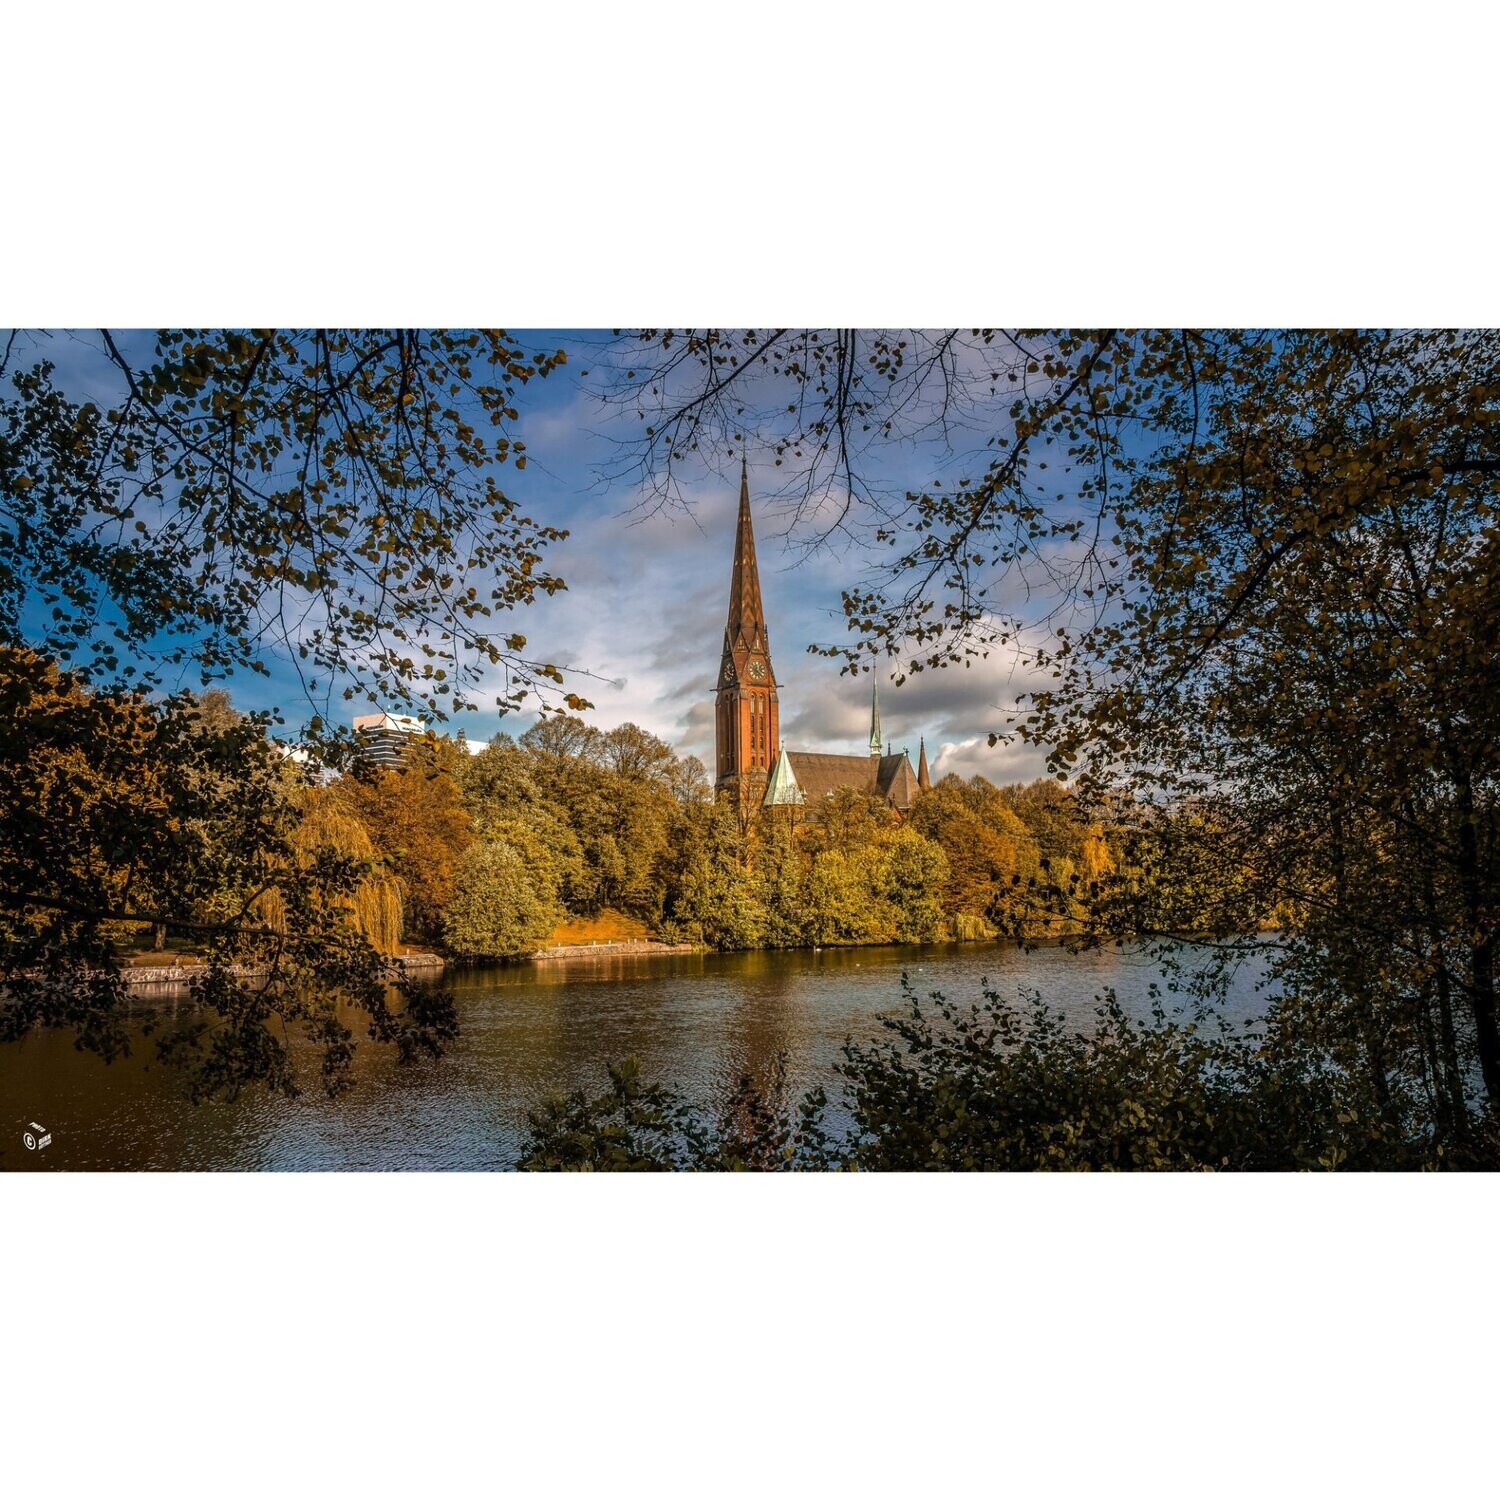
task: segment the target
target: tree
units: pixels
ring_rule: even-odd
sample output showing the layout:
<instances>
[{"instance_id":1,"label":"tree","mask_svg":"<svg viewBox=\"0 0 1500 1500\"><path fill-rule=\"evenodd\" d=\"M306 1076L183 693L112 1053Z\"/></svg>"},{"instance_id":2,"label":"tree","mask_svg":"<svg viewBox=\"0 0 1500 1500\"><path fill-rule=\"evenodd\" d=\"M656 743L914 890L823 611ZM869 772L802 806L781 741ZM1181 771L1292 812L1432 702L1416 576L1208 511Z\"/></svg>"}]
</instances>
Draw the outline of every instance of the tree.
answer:
<instances>
[{"instance_id":1,"label":"tree","mask_svg":"<svg viewBox=\"0 0 1500 1500\"><path fill-rule=\"evenodd\" d=\"M473 841L472 825L454 773L465 753L451 741L430 736L407 747L402 767L346 777L338 783L337 796L362 820L383 860L399 881L408 931L419 941L438 941L443 933L443 915L454 893L458 861Z\"/></svg>"},{"instance_id":2,"label":"tree","mask_svg":"<svg viewBox=\"0 0 1500 1500\"><path fill-rule=\"evenodd\" d=\"M892 812L880 797L860 788L845 786L836 789L831 796L819 802L812 814L808 836L817 848L849 854L870 844L891 821Z\"/></svg>"},{"instance_id":3,"label":"tree","mask_svg":"<svg viewBox=\"0 0 1500 1500\"><path fill-rule=\"evenodd\" d=\"M945 856L947 871L941 894L944 910L955 915L967 914L1015 934L1030 929L1035 910L1034 887L1041 857L1033 836L996 788L976 777L968 785L949 775L918 799L910 814L910 826L937 844Z\"/></svg>"},{"instance_id":4,"label":"tree","mask_svg":"<svg viewBox=\"0 0 1500 1500\"><path fill-rule=\"evenodd\" d=\"M893 941L895 924L877 892L878 858L868 849L847 854L835 847L814 855L807 883L807 931L814 944L837 945Z\"/></svg>"},{"instance_id":5,"label":"tree","mask_svg":"<svg viewBox=\"0 0 1500 1500\"><path fill-rule=\"evenodd\" d=\"M807 859L799 844L794 826L783 808L764 809L757 833L753 857L757 901L765 915L761 941L765 947L798 947L808 942L807 877Z\"/></svg>"},{"instance_id":6,"label":"tree","mask_svg":"<svg viewBox=\"0 0 1500 1500\"><path fill-rule=\"evenodd\" d=\"M948 876L948 862L941 848L913 828L904 826L891 831L882 842L879 896L894 912L894 940L901 943L930 943L941 937L945 923L940 894Z\"/></svg>"},{"instance_id":7,"label":"tree","mask_svg":"<svg viewBox=\"0 0 1500 1500\"><path fill-rule=\"evenodd\" d=\"M672 858L671 837L679 811L676 759L668 745L631 723L604 734L574 717L558 714L541 720L521 738L520 749L528 755L531 777L545 798L565 815L579 845L588 876L587 889L578 886L579 906L592 912L610 906L654 924L660 921L667 890L666 866Z\"/></svg>"},{"instance_id":8,"label":"tree","mask_svg":"<svg viewBox=\"0 0 1500 1500\"><path fill-rule=\"evenodd\" d=\"M686 825L680 863L668 890L667 915L675 929L717 948L737 949L761 946L767 918L754 872L747 868L744 838L734 809L722 801L699 810Z\"/></svg>"},{"instance_id":9,"label":"tree","mask_svg":"<svg viewBox=\"0 0 1500 1500\"><path fill-rule=\"evenodd\" d=\"M510 434L518 389L564 362L561 352L529 355L503 332L166 330L152 348L99 331L97 377L117 398L107 410L57 389L50 363L18 369L20 348L12 338L0 367L14 387L0 414L0 640L27 643L97 683L129 676L155 682L163 666L193 663L209 676L263 667L272 641L340 688L403 704L421 701L434 712L462 705L485 665L512 673L511 704L538 680L558 680L554 667L525 659L523 635L497 633L489 622L562 585L539 567L544 548L564 533L533 523L499 485L504 466L525 467L525 446Z\"/></svg>"},{"instance_id":10,"label":"tree","mask_svg":"<svg viewBox=\"0 0 1500 1500\"><path fill-rule=\"evenodd\" d=\"M399 882L382 866L367 828L357 815L341 803L336 794L318 787L302 790L299 813L291 840L295 861L306 867L315 866L326 854L355 864L363 871L355 889L336 897L336 905L347 914L353 925L378 953L389 955L398 951L403 930L403 910ZM274 930L284 933L287 929L286 904L279 890L272 888L256 906Z\"/></svg>"},{"instance_id":11,"label":"tree","mask_svg":"<svg viewBox=\"0 0 1500 1500\"><path fill-rule=\"evenodd\" d=\"M562 916L556 893L555 874L546 864L537 865L505 841L486 840L470 846L456 863L454 891L444 913L444 935L450 949L461 956L475 958L515 958L530 955L546 941Z\"/></svg>"},{"instance_id":12,"label":"tree","mask_svg":"<svg viewBox=\"0 0 1500 1500\"><path fill-rule=\"evenodd\" d=\"M322 1083L332 1091L347 1085L354 1042L340 1008L363 1012L371 1040L390 1045L402 1059L437 1052L454 1031L449 998L405 987L401 1006L390 1004L389 987L399 983L366 937L370 867L362 849L319 837L305 842L285 765L254 716L208 713L188 694L153 703L142 693L92 691L32 653L9 651L0 665L0 756L11 770L0 781L0 886L6 906L0 922L0 1040L16 1041L38 1026L68 1026L81 1044L108 1058L129 1050L124 984L113 947L119 932L157 925L194 938L205 960L192 982L199 1009L157 1039L159 1057L188 1067L194 1097L231 1093L255 1081L289 1093L297 1091L287 1028L302 1028L322 1050Z\"/></svg>"},{"instance_id":13,"label":"tree","mask_svg":"<svg viewBox=\"0 0 1500 1500\"><path fill-rule=\"evenodd\" d=\"M522 852L527 859L547 863L556 873L559 899L569 911L580 912L594 908L598 897L598 876L585 859L581 843L571 827L566 810L543 792L534 773L534 758L507 735L498 735L479 754L458 758L455 773L463 803L478 838L504 840Z\"/></svg>"}]
</instances>

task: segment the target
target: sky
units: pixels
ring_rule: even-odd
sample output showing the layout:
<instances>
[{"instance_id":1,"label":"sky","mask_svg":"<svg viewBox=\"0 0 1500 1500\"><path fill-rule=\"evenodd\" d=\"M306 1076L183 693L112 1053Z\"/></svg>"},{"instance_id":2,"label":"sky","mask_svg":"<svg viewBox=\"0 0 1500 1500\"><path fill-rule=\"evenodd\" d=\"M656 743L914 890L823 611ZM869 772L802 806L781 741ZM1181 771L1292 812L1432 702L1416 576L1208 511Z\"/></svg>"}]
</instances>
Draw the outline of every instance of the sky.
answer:
<instances>
[{"instance_id":1,"label":"sky","mask_svg":"<svg viewBox=\"0 0 1500 1500\"><path fill-rule=\"evenodd\" d=\"M625 429L596 397L602 332L512 331L527 348L567 350L566 366L521 388L514 434L526 443L527 468L506 471L502 485L534 520L569 529L569 537L547 549L545 566L568 586L502 623L528 635L527 655L562 667L569 688L594 703L585 717L603 729L632 721L667 741L677 751L713 763L713 696L726 618L739 487L739 461L685 476L681 507L646 508L637 482L616 477ZM848 642L839 591L865 578L872 556L859 541L846 539L810 552L787 529L773 457L750 452L750 494L784 740L791 749L866 753L870 718L870 675L840 675L840 661L809 654L809 645ZM967 668L922 672L897 687L884 667L880 684L882 726L887 740L916 759L922 738L935 776L982 774L999 783L1043 774L1041 753L1018 745L988 746L987 735L1003 726L1002 707L1029 685L1012 658L993 657ZM228 685L238 706L278 709L290 727L311 714L291 661L272 657L268 679L239 674ZM107 401L109 378L83 338L54 334L36 352L54 361L67 388ZM536 716L518 711L502 718L494 708L455 716L473 746L501 730L520 735ZM891 485L924 482L933 465L957 462L966 454L886 454ZM340 705L352 717L370 705Z\"/></svg>"},{"instance_id":2,"label":"sky","mask_svg":"<svg viewBox=\"0 0 1500 1500\"><path fill-rule=\"evenodd\" d=\"M571 535L548 552L550 566L566 580L569 590L528 610L530 644L561 665L597 674L576 687L596 705L588 717L605 728L631 720L710 765L713 761L713 700L727 611L740 481L738 461L684 481L685 509L643 509L640 489L623 481L603 482L600 472L617 468L623 431L595 398L597 334L559 333L555 343L569 352L568 366L526 389L519 430L531 459L524 474L506 480L508 492L527 501L528 513L569 527ZM839 591L866 575L871 554L852 541L809 553L787 529L773 457L749 455L749 488L783 737L789 748L866 754L870 721L870 676L840 675L840 661L809 654L809 645L848 642ZM1042 754L1024 747L987 744L988 732L1000 726L1001 708L1028 685L1010 659L993 658L974 667L922 672L896 687L888 669L880 674L881 717L885 737L915 760L923 737L935 774L983 774L1000 783L1043 775ZM525 727L531 720L515 715L504 727ZM527 333L522 340L545 346L545 335ZM468 727L471 741L486 732Z\"/></svg>"}]
</instances>

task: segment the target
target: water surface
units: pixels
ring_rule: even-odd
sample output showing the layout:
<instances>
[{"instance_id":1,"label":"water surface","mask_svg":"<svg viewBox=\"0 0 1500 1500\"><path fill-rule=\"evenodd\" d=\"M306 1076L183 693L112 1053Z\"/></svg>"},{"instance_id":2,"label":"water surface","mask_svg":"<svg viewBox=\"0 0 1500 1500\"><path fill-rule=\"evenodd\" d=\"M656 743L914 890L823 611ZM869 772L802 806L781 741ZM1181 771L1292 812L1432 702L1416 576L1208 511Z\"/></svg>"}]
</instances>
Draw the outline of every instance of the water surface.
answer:
<instances>
[{"instance_id":1,"label":"water surface","mask_svg":"<svg viewBox=\"0 0 1500 1500\"><path fill-rule=\"evenodd\" d=\"M1081 1026L1090 1025L1100 991L1112 987L1129 1013L1145 1016L1155 982L1169 1007L1176 1003L1155 962L1144 954L1112 950L1076 955L1056 946L1025 951L1002 943L615 958L457 972L452 977L462 1034L444 1058L403 1068L365 1044L356 1063L357 1087L335 1101L322 1096L311 1074L304 1095L291 1101L252 1089L235 1101L191 1105L178 1074L153 1062L153 1040L138 1041L131 1057L108 1064L76 1050L66 1034L42 1034L0 1049L0 1170L498 1170L514 1166L525 1139L527 1110L551 1093L579 1088L602 1093L608 1063L634 1054L646 1076L711 1105L746 1071L763 1081L784 1053L789 1091L837 1084L831 1071L846 1037L868 1039L879 1032L878 1015L899 1011L902 973L923 993L937 988L955 1000L978 1000L985 979L1007 997L1032 988ZM1224 1014L1244 1021L1264 1008L1255 967L1245 967L1231 985ZM54 1142L42 1152L27 1152L20 1137L30 1120L47 1126ZM181 995L137 1000L139 1010L180 1010L190 1003Z\"/></svg>"}]
</instances>

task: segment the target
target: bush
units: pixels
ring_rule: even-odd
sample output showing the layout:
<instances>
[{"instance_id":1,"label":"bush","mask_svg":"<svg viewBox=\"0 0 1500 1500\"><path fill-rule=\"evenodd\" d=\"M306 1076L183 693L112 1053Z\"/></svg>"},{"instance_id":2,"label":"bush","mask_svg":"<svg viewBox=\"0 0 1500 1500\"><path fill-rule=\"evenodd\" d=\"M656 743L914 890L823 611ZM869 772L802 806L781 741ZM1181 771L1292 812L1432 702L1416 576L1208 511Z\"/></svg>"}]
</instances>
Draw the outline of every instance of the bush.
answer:
<instances>
[{"instance_id":1,"label":"bush","mask_svg":"<svg viewBox=\"0 0 1500 1500\"><path fill-rule=\"evenodd\" d=\"M591 1100L580 1091L551 1097L540 1110L529 1113L531 1137L519 1167L523 1170L601 1171L786 1170L827 1166L832 1160L831 1147L820 1125L825 1102L821 1089L811 1092L794 1113L775 1102L784 1091L784 1059L777 1059L768 1096L744 1075L716 1113L701 1111L667 1088L643 1083L636 1058L609 1068L610 1092Z\"/></svg>"},{"instance_id":2,"label":"bush","mask_svg":"<svg viewBox=\"0 0 1500 1500\"><path fill-rule=\"evenodd\" d=\"M793 1107L783 1100L784 1065L763 1093L747 1078L718 1112L697 1109L669 1090L644 1084L633 1061L611 1072L611 1093L591 1101L578 1092L531 1116L532 1134L521 1166L532 1169L1145 1170L1406 1169L1437 1166L1495 1166L1494 1142L1481 1131L1462 1163L1442 1152L1415 1101L1378 1100L1365 1082L1284 1036L1273 1021L1262 1035L1235 1032L1205 1013L1196 1020L1170 1019L1159 1007L1147 1022L1127 1017L1111 994L1102 998L1096 1028L1082 1034L1033 995L1016 1004L987 989L979 1003L962 1008L936 993L921 999L903 978L904 1015L881 1019L889 1037L868 1045L846 1042L838 1069L850 1128L842 1141L832 1140L823 1125L827 1101L819 1089Z\"/></svg>"}]
</instances>

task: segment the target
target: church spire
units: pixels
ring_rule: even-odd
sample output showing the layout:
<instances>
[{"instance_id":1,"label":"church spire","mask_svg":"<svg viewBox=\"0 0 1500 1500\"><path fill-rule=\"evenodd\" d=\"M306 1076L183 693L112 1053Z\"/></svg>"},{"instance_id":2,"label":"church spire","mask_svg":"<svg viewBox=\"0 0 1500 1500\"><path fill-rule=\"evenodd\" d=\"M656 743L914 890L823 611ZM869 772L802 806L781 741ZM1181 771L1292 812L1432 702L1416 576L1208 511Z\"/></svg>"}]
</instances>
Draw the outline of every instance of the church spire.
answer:
<instances>
[{"instance_id":1,"label":"church spire","mask_svg":"<svg viewBox=\"0 0 1500 1500\"><path fill-rule=\"evenodd\" d=\"M745 812L751 805L748 793L760 794L775 762L779 740L779 707L755 552L746 460L742 454L741 485L729 605L716 701L717 786L722 790L733 789Z\"/></svg>"},{"instance_id":2,"label":"church spire","mask_svg":"<svg viewBox=\"0 0 1500 1500\"><path fill-rule=\"evenodd\" d=\"M769 651L755 550L750 505L746 459L742 453L742 470L738 520L726 635L726 647L731 649L742 643L746 648Z\"/></svg>"},{"instance_id":3,"label":"church spire","mask_svg":"<svg viewBox=\"0 0 1500 1500\"><path fill-rule=\"evenodd\" d=\"M930 774L925 749L925 736L920 743L920 750L917 777L919 787L923 790L928 790L931 786Z\"/></svg>"},{"instance_id":4,"label":"church spire","mask_svg":"<svg viewBox=\"0 0 1500 1500\"><path fill-rule=\"evenodd\" d=\"M872 713L869 749L871 757L880 757L882 750L881 730L878 697L878 677L872 674Z\"/></svg>"}]
</instances>

